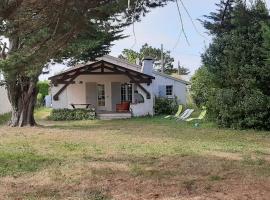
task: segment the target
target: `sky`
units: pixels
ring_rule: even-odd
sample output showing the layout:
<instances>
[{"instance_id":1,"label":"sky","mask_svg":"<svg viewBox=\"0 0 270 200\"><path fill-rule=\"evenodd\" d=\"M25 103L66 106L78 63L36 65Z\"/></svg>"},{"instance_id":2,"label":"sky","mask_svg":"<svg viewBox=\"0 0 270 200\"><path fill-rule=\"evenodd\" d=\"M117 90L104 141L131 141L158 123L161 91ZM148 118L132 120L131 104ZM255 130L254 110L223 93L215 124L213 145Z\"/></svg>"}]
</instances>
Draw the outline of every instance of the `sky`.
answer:
<instances>
[{"instance_id":1,"label":"sky","mask_svg":"<svg viewBox=\"0 0 270 200\"><path fill-rule=\"evenodd\" d=\"M183 33L181 36L179 41L179 36L182 31L177 7L175 2L170 3L165 7L153 9L139 22L134 24L135 37L133 33L133 26L129 27L122 33L130 37L114 42L113 48L112 46L110 55L118 57L125 48L138 51L143 44L147 43L152 46L158 48L163 44L165 50L171 51L171 55L175 60L175 67L179 62L191 71L191 75L202 65L200 56L205 50L211 41L211 38L198 20L199 19L204 19L203 16L215 11L217 7L214 5L221 0L182 0L189 13L192 18L191 20L180 3L180 7L183 19L184 29L190 44L187 43ZM41 78L44 79L53 74L62 70L66 67L62 65L53 66L52 72L48 75ZM266 0L268 7L270 4L270 0ZM194 27L192 21L193 21L196 27Z\"/></svg>"},{"instance_id":2,"label":"sky","mask_svg":"<svg viewBox=\"0 0 270 200\"><path fill-rule=\"evenodd\" d=\"M190 44L187 43L183 34L182 33L179 41L179 36L182 31L179 15L177 9L176 3L170 3L166 6L162 8L157 8L148 13L146 17L142 18L141 22L135 24L135 28L136 44L135 42L135 38L133 34L133 28L132 26L125 30L124 34L131 36L127 38L116 42L112 48L111 55L117 56L126 48L132 48L135 50L139 50L142 45L146 43L154 47L159 47L163 44L165 50L171 51L171 55L175 58L175 65L177 66L178 61L184 66L190 69L192 73L199 67L201 66L201 59L200 55L204 52L205 48L211 40L211 38L202 26L198 19L203 19L203 16L208 14L216 9L215 3L220 0L183 0L183 1L193 20L191 21L187 14L181 5L180 6L183 19L184 27L188 40ZM192 21L194 22L196 27L193 26Z\"/></svg>"}]
</instances>

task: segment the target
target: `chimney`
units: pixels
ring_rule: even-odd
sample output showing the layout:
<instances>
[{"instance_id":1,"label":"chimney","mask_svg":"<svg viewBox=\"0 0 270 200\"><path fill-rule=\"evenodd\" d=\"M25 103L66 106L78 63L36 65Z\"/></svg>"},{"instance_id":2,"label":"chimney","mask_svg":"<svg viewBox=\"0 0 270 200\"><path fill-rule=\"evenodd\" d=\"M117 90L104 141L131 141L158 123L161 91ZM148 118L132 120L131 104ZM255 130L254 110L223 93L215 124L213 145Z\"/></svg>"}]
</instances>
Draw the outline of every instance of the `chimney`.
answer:
<instances>
[{"instance_id":1,"label":"chimney","mask_svg":"<svg viewBox=\"0 0 270 200\"><path fill-rule=\"evenodd\" d=\"M153 70L153 66L154 62L153 58L149 57L146 57L143 59L141 72L145 74L147 74L152 76Z\"/></svg>"}]
</instances>

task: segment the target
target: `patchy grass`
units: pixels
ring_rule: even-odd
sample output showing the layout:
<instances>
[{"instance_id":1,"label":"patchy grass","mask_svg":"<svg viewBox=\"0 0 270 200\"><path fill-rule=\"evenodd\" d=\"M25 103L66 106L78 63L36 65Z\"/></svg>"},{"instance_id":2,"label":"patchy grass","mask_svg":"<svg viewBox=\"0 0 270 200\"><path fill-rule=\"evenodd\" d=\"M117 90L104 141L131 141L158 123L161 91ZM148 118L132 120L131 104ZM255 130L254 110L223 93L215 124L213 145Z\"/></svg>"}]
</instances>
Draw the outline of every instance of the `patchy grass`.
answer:
<instances>
[{"instance_id":1,"label":"patchy grass","mask_svg":"<svg viewBox=\"0 0 270 200\"><path fill-rule=\"evenodd\" d=\"M23 174L23 173L32 172L39 170L42 168L47 166L53 162L54 160L48 157L38 155L34 153L30 152L1 152L0 150L0 164L1 162L0 169L0 176L5 176L9 175L16 176Z\"/></svg>"},{"instance_id":2,"label":"patchy grass","mask_svg":"<svg viewBox=\"0 0 270 200\"><path fill-rule=\"evenodd\" d=\"M204 122L195 128L193 123L183 123L158 117L135 118L130 120L101 121L97 120L89 121L53 122L45 120L49 113L50 109L39 109L35 114L41 126L34 128L11 128L0 125L0 199L92 199L96 200L119 199L245 199L266 199L270 194L270 132L226 130L217 129L213 124Z\"/></svg>"},{"instance_id":3,"label":"patchy grass","mask_svg":"<svg viewBox=\"0 0 270 200\"><path fill-rule=\"evenodd\" d=\"M35 118L38 120L46 120L49 116L52 110L51 108L41 107L39 109L38 107L35 111Z\"/></svg>"}]
</instances>

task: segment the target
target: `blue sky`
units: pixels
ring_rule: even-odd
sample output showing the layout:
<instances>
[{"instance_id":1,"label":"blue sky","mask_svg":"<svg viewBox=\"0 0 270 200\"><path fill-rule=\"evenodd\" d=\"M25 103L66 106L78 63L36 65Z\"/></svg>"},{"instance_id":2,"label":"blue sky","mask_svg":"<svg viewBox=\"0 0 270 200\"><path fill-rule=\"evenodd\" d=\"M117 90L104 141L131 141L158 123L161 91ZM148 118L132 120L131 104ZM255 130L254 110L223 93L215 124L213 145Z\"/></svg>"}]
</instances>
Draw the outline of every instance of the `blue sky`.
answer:
<instances>
[{"instance_id":1,"label":"blue sky","mask_svg":"<svg viewBox=\"0 0 270 200\"><path fill-rule=\"evenodd\" d=\"M205 47L212 39L208 36L200 23L196 19L203 19L203 15L208 14L216 9L215 4L218 0L183 0L183 1L194 21L199 32L196 31L191 22L191 21L181 5L181 11L183 16L184 26L190 45L188 45L183 34L182 35L178 43L177 43L181 30L181 26L176 4L172 3L168 4L166 7L154 9L144 18L142 18L142 21L135 24L136 44L133 49L138 51L145 42L155 47L160 47L162 43L165 49L171 51L171 55L175 58L176 65L178 61L193 72L201 65L201 61L200 54L204 51ZM124 48L131 48L134 44L135 39L133 35L132 27L129 27L124 33L131 36L130 37L116 42L112 49L111 55L118 56Z\"/></svg>"},{"instance_id":2,"label":"blue sky","mask_svg":"<svg viewBox=\"0 0 270 200\"><path fill-rule=\"evenodd\" d=\"M117 56L121 54L122 50L126 48L130 49L139 50L142 45L146 43L154 47L160 47L163 43L165 50L171 51L171 55L175 58L175 66L179 60L182 65L183 65L191 70L191 76L201 65L201 59L200 55L204 52L206 46L211 42L211 38L201 24L197 19L203 19L203 15L207 15L211 12L216 10L215 2L216 3L220 2L220 0L183 0L183 1L191 16L198 30L198 33L193 26L190 19L181 5L181 12L183 16L184 27L190 43L188 46L183 34L177 44L177 42L181 30L181 26L176 4L174 3L170 3L166 6L162 8L156 8L146 15L146 17L142 18L141 22L135 23L136 45L134 45L133 27L131 26L127 28L124 32L125 35L129 35L129 37L115 42L114 46L112 47L110 55ZM52 66L50 75L42 76L42 79L46 79L49 76L64 69L63 65ZM267 4L270 5L270 0L266 0Z\"/></svg>"},{"instance_id":3,"label":"blue sky","mask_svg":"<svg viewBox=\"0 0 270 200\"><path fill-rule=\"evenodd\" d=\"M160 47L162 43L165 49L171 51L171 55L175 58L176 66L178 61L183 65L191 70L192 75L196 69L201 66L201 59L200 55L204 52L205 48L211 41L211 37L207 34L205 30L197 19L203 19L203 15L207 15L216 10L215 2L219 4L220 0L182 0L187 8L195 23L199 33L194 28L190 20L182 7L180 8L183 15L184 26L190 45L187 44L183 35L182 36L176 48L174 47L181 31L181 27L178 13L176 3L169 3L166 7L154 9L140 22L135 24L135 32L137 41L133 49L138 51L145 42L155 47ZM134 43L134 39L132 27L129 27L124 33L131 36L130 37L120 41L115 42L115 45L112 49L111 55L118 56L123 49L132 47ZM270 0L266 0L267 4L270 5Z\"/></svg>"}]
</instances>

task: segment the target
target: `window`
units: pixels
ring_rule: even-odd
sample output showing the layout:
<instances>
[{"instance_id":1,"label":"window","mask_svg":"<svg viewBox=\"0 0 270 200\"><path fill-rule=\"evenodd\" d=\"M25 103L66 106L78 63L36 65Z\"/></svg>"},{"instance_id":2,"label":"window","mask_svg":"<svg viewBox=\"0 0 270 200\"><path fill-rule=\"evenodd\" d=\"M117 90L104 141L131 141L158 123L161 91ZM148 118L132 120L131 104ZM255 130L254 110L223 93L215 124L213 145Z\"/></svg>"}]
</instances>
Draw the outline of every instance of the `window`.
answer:
<instances>
[{"instance_id":1,"label":"window","mask_svg":"<svg viewBox=\"0 0 270 200\"><path fill-rule=\"evenodd\" d=\"M171 85L167 85L166 88L166 95L168 96L172 96L173 94L173 86Z\"/></svg>"},{"instance_id":2,"label":"window","mask_svg":"<svg viewBox=\"0 0 270 200\"><path fill-rule=\"evenodd\" d=\"M122 84L121 87L121 100L122 102L127 101L132 102L132 84Z\"/></svg>"}]
</instances>

